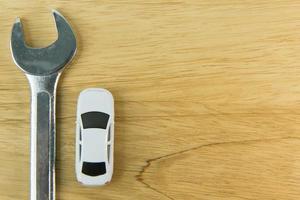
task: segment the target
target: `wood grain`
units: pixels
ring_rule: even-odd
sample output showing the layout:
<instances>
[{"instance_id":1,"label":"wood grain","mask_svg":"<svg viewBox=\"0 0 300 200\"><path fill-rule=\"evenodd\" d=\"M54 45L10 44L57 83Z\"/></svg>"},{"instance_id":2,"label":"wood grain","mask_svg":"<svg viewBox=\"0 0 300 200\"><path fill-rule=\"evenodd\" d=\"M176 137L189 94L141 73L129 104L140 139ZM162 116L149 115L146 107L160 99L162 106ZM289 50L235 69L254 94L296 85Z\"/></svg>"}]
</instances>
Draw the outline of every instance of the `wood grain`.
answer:
<instances>
[{"instance_id":1,"label":"wood grain","mask_svg":"<svg viewBox=\"0 0 300 200\"><path fill-rule=\"evenodd\" d=\"M100 200L190 200L298 200L300 196L300 79L300 2L292 0L260 1L249 1L229 0L223 1L173 0L117 1L109 0L53 1L0 1L0 4L0 142L0 200L28 199L29 189L29 131L30 93L27 81L22 72L14 65L10 55L9 44L11 27L16 15L23 19L27 42L36 47L45 46L55 40L56 34L50 11L51 7L59 9L72 24L78 36L79 47L77 56L71 65L64 73L59 85L57 115L57 200ZM111 184L100 188L86 188L76 182L74 170L75 117L77 97L80 91L89 87L105 87L113 93L116 103L115 173Z\"/></svg>"}]
</instances>

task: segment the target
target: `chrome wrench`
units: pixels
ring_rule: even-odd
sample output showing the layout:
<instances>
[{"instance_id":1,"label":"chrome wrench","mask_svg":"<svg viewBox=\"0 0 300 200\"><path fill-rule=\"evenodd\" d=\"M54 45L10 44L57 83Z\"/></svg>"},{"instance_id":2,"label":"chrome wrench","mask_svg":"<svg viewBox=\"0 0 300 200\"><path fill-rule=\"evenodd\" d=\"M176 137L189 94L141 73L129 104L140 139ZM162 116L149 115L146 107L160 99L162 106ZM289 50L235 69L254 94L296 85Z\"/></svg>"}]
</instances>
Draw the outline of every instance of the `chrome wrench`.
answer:
<instances>
[{"instance_id":1,"label":"chrome wrench","mask_svg":"<svg viewBox=\"0 0 300 200\"><path fill-rule=\"evenodd\" d=\"M61 74L66 65L72 60L76 52L76 40L75 35L66 19L57 11L53 9L53 14L58 34L57 40L50 45L44 48L33 48L26 45L24 39L21 21L18 17L13 25L10 46L13 59L15 63L25 74L29 81L31 92L31 157L30 200L55 200L55 159L56 121L55 117L56 99L56 90L58 81Z\"/></svg>"}]
</instances>

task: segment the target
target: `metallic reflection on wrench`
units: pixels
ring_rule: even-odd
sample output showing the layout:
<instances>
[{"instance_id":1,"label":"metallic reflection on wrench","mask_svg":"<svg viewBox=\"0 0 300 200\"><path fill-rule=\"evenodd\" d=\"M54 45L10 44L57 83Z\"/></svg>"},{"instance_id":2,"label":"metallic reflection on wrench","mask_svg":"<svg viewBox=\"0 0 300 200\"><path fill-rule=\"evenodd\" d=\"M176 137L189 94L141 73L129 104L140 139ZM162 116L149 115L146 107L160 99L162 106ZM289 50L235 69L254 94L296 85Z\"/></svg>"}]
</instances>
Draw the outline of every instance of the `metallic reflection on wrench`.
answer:
<instances>
[{"instance_id":1,"label":"metallic reflection on wrench","mask_svg":"<svg viewBox=\"0 0 300 200\"><path fill-rule=\"evenodd\" d=\"M75 54L76 50L76 38L70 26L64 17L54 9L53 14L57 29L58 37L56 41L47 47L43 48L34 48L27 46L24 40L23 32L21 22L18 17L13 26L10 45L13 59L16 65L24 72L29 81L31 89L31 175L30 200L55 200L55 151L56 129L55 115L56 89L59 78L65 66L71 61Z\"/></svg>"}]
</instances>

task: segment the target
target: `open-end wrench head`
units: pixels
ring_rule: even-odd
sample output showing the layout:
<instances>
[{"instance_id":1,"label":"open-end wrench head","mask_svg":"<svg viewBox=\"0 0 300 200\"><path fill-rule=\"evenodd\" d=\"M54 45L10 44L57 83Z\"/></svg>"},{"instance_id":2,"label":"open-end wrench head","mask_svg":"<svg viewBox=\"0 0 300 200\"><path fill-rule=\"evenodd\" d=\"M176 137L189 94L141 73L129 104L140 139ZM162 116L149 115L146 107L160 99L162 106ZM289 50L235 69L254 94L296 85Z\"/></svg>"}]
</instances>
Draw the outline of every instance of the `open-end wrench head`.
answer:
<instances>
[{"instance_id":1,"label":"open-end wrench head","mask_svg":"<svg viewBox=\"0 0 300 200\"><path fill-rule=\"evenodd\" d=\"M30 47L25 43L23 31L21 22L19 18L17 18L13 26L10 45L13 59L17 66L22 69L25 73L33 75L44 76L49 75L53 73L61 71L67 63L69 63L74 56L76 51L76 39L75 35L66 19L57 11L53 10L53 14L57 29L58 36L56 41L50 45L46 47L42 48L36 48Z\"/></svg>"}]
</instances>

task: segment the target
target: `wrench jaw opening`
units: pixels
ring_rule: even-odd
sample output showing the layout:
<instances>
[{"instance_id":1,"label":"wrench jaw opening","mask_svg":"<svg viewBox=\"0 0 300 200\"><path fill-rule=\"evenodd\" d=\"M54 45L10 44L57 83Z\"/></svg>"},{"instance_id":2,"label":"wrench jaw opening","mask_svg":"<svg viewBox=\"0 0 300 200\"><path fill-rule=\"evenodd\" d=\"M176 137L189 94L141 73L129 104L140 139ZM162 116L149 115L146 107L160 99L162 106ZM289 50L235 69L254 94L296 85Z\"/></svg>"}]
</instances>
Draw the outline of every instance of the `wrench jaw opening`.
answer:
<instances>
[{"instance_id":1,"label":"wrench jaw opening","mask_svg":"<svg viewBox=\"0 0 300 200\"><path fill-rule=\"evenodd\" d=\"M53 43L46 47L42 48L34 48L27 45L24 39L24 35L20 18L17 18L13 26L12 31L10 45L12 56L14 61L17 66L27 74L30 74L40 76L44 76L61 71L73 58L76 52L77 47L75 34L72 29L70 25L64 17L57 11L53 9L53 16L56 26L58 37Z\"/></svg>"},{"instance_id":2,"label":"wrench jaw opening","mask_svg":"<svg viewBox=\"0 0 300 200\"><path fill-rule=\"evenodd\" d=\"M24 40L24 35L21 22L18 17L13 26L10 46L13 59L15 63L25 74L29 82L31 90L31 177L30 196L31 200L55 200L55 178L56 124L55 110L56 106L56 91L59 78L64 68L72 59L76 52L76 40L75 35L70 26L61 14L54 10L53 14L57 29L58 37L56 41L47 47L43 48L34 48L27 46Z\"/></svg>"}]
</instances>

